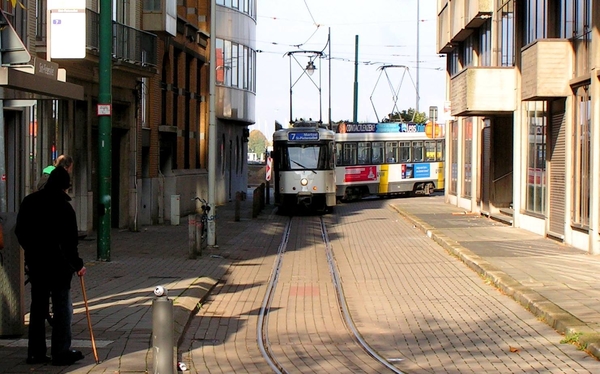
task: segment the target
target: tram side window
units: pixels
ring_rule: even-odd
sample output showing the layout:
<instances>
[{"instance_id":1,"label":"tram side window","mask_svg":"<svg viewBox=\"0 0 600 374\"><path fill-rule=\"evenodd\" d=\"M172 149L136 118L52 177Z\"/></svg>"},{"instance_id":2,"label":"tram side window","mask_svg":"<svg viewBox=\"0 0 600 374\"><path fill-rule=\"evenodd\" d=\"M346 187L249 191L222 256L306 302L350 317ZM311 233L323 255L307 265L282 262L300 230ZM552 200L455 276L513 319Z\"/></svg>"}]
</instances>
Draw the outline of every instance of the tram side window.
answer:
<instances>
[{"instance_id":1,"label":"tram side window","mask_svg":"<svg viewBox=\"0 0 600 374\"><path fill-rule=\"evenodd\" d=\"M372 145L372 163L375 164L379 164L383 163L384 157L383 158L384 152L384 143L382 142L373 142Z\"/></svg>"},{"instance_id":2,"label":"tram side window","mask_svg":"<svg viewBox=\"0 0 600 374\"><path fill-rule=\"evenodd\" d=\"M369 142L359 142L358 145L358 164L364 165L365 164L370 164L371 162L371 143Z\"/></svg>"},{"instance_id":3,"label":"tram side window","mask_svg":"<svg viewBox=\"0 0 600 374\"><path fill-rule=\"evenodd\" d=\"M411 160L411 143L408 141L404 141L399 143L399 162L410 162Z\"/></svg>"},{"instance_id":4,"label":"tram side window","mask_svg":"<svg viewBox=\"0 0 600 374\"><path fill-rule=\"evenodd\" d=\"M444 148L445 150L445 145L444 140L439 140L441 141L437 141L437 160L441 161L445 161L445 153Z\"/></svg>"},{"instance_id":5,"label":"tram side window","mask_svg":"<svg viewBox=\"0 0 600 374\"><path fill-rule=\"evenodd\" d=\"M398 160L398 142L386 142L386 162L389 163L396 163Z\"/></svg>"},{"instance_id":6,"label":"tram side window","mask_svg":"<svg viewBox=\"0 0 600 374\"><path fill-rule=\"evenodd\" d=\"M437 142L435 141L425 141L426 160L429 161L434 161L437 159L436 154L436 150Z\"/></svg>"},{"instance_id":7,"label":"tram side window","mask_svg":"<svg viewBox=\"0 0 600 374\"><path fill-rule=\"evenodd\" d=\"M357 163L357 144L355 143L344 143L343 150L343 164L346 165L356 165Z\"/></svg>"},{"instance_id":8,"label":"tram side window","mask_svg":"<svg viewBox=\"0 0 600 374\"><path fill-rule=\"evenodd\" d=\"M341 165L343 164L343 160L342 156L343 152L343 144L345 143L339 143L339 142L335 144L336 149L335 150L335 161L336 165Z\"/></svg>"},{"instance_id":9,"label":"tram side window","mask_svg":"<svg viewBox=\"0 0 600 374\"><path fill-rule=\"evenodd\" d=\"M413 161L416 162L421 162L425 160L425 149L423 145L423 141L413 141Z\"/></svg>"}]
</instances>

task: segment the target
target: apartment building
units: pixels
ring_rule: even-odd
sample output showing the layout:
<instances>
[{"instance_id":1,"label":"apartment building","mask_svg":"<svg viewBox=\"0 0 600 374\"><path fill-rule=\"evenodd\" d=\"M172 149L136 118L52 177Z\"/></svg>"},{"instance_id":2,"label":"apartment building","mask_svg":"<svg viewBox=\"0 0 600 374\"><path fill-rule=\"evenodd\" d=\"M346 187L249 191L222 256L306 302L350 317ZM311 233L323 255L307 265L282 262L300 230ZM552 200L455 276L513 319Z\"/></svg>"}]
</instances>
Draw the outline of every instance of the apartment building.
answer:
<instances>
[{"instance_id":1,"label":"apartment building","mask_svg":"<svg viewBox=\"0 0 600 374\"><path fill-rule=\"evenodd\" d=\"M510 222L515 226L559 240L594 254L600 253L600 85L596 67L600 65L599 41L600 3L589 0L438 0L437 51L447 55L447 75L446 94L452 118L447 125L446 139L447 157L445 198L447 203Z\"/></svg>"},{"instance_id":2,"label":"apartment building","mask_svg":"<svg viewBox=\"0 0 600 374\"><path fill-rule=\"evenodd\" d=\"M210 6L215 0L148 0L139 1L114 0L112 4L112 101L111 220L113 227L137 229L139 225L169 222L173 211L183 215L195 210L194 196L207 197L210 48ZM99 22L100 0L85 0L85 54L79 58L49 57L48 27L53 17L48 5L66 3L35 0L13 7L10 1L2 2L3 17L0 21L13 27L1 29L3 41L10 31L31 59L25 63L17 51L4 52L0 73L8 77L0 85L4 109L0 121L6 129L4 141L6 160L0 159L0 169L5 168L6 189L0 189L1 210L16 212L23 197L33 191L42 169L61 153L74 156L73 186L70 192L82 232L95 231L98 205L98 160ZM217 70L216 108L218 143L216 187L216 204L223 203L238 191L247 189L246 141L249 125L254 124L256 2L252 0L217 0L216 24ZM48 71L56 71L55 75L41 75Z\"/></svg>"}]
</instances>

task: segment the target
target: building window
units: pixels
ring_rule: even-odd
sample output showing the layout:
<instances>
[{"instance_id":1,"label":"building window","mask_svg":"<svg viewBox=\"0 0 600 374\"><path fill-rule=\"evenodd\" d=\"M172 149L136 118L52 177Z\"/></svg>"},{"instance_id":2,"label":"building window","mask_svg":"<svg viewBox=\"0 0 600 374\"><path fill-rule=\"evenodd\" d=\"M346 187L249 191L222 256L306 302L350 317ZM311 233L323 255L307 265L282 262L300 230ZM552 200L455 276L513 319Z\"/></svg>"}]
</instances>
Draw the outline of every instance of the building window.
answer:
<instances>
[{"instance_id":1,"label":"building window","mask_svg":"<svg viewBox=\"0 0 600 374\"><path fill-rule=\"evenodd\" d=\"M484 24L479 30L479 66L491 66L491 48L492 50L491 41L491 18L484 23Z\"/></svg>"},{"instance_id":2,"label":"building window","mask_svg":"<svg viewBox=\"0 0 600 374\"><path fill-rule=\"evenodd\" d=\"M474 44L474 37L472 33L463 43L462 60L462 66L465 68L471 66L473 66Z\"/></svg>"},{"instance_id":3,"label":"building window","mask_svg":"<svg viewBox=\"0 0 600 374\"><path fill-rule=\"evenodd\" d=\"M498 64L500 66L515 66L515 35L514 6L514 1L510 0L503 5L499 10L500 16L499 28L498 32L500 53L497 54L499 59Z\"/></svg>"},{"instance_id":4,"label":"building window","mask_svg":"<svg viewBox=\"0 0 600 374\"><path fill-rule=\"evenodd\" d=\"M456 196L457 192L458 162L458 121L451 121L450 123L452 138L450 144L451 149L450 158L451 172L450 193Z\"/></svg>"},{"instance_id":5,"label":"building window","mask_svg":"<svg viewBox=\"0 0 600 374\"><path fill-rule=\"evenodd\" d=\"M216 38L215 49L217 50L215 51L216 67L216 84L225 84L225 78L224 70L225 72L224 59L224 40Z\"/></svg>"},{"instance_id":6,"label":"building window","mask_svg":"<svg viewBox=\"0 0 600 374\"><path fill-rule=\"evenodd\" d=\"M458 55L458 48L456 48L450 52L447 57L448 70L449 74L451 77L459 73L460 71L460 65Z\"/></svg>"},{"instance_id":7,"label":"building window","mask_svg":"<svg viewBox=\"0 0 600 374\"><path fill-rule=\"evenodd\" d=\"M238 60L239 62L239 45L235 43L232 43L231 56L231 80L232 78L231 85L233 87L238 87L239 83Z\"/></svg>"},{"instance_id":8,"label":"building window","mask_svg":"<svg viewBox=\"0 0 600 374\"><path fill-rule=\"evenodd\" d=\"M255 19L256 17L256 7L255 0L216 0L216 4L229 8L237 10L246 14Z\"/></svg>"},{"instance_id":9,"label":"building window","mask_svg":"<svg viewBox=\"0 0 600 374\"><path fill-rule=\"evenodd\" d=\"M524 18L523 31L524 45L527 45L539 39L543 39L547 37L547 33L548 7L547 0L526 0L524 3L525 7L524 11L525 15Z\"/></svg>"},{"instance_id":10,"label":"building window","mask_svg":"<svg viewBox=\"0 0 600 374\"><path fill-rule=\"evenodd\" d=\"M547 114L545 101L539 101L537 102L526 102L524 110L526 117L528 128L528 135L527 179L526 211L539 214L545 214L546 194L546 144Z\"/></svg>"},{"instance_id":11,"label":"building window","mask_svg":"<svg viewBox=\"0 0 600 374\"><path fill-rule=\"evenodd\" d=\"M224 46L223 50L224 62L223 66L224 74L224 83L227 87L232 85L232 51L231 53L232 47L232 42L224 39Z\"/></svg>"},{"instance_id":12,"label":"building window","mask_svg":"<svg viewBox=\"0 0 600 374\"><path fill-rule=\"evenodd\" d=\"M464 174L463 181L462 196L466 198L472 198L472 169L473 171L472 162L473 132L473 121L472 117L467 117L464 121L463 150L463 154Z\"/></svg>"},{"instance_id":13,"label":"building window","mask_svg":"<svg viewBox=\"0 0 600 374\"><path fill-rule=\"evenodd\" d=\"M590 210L590 168L591 158L590 143L591 139L590 135L591 129L591 104L589 92L589 86L582 86L576 90L576 100L575 117L573 133L573 145L574 149L573 166L574 174L573 179L574 183L573 196L573 208L572 221L576 226L585 227L589 226Z\"/></svg>"},{"instance_id":14,"label":"building window","mask_svg":"<svg viewBox=\"0 0 600 374\"><path fill-rule=\"evenodd\" d=\"M581 76L589 73L591 62L591 33L592 17L591 0L571 0L574 4L574 27L571 40L575 54L575 76Z\"/></svg>"},{"instance_id":15,"label":"building window","mask_svg":"<svg viewBox=\"0 0 600 374\"><path fill-rule=\"evenodd\" d=\"M215 46L216 50L216 84L245 89L255 93L255 76L256 52L250 48L233 42L217 38Z\"/></svg>"}]
</instances>

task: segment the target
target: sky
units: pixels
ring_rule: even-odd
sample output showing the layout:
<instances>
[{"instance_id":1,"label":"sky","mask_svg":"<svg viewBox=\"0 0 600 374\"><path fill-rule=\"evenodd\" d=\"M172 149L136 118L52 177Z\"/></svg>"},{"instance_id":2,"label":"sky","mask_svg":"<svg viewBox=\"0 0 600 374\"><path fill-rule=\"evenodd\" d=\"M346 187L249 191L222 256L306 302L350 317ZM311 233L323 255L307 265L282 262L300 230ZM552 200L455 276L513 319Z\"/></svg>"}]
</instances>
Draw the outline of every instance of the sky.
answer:
<instances>
[{"instance_id":1,"label":"sky","mask_svg":"<svg viewBox=\"0 0 600 374\"><path fill-rule=\"evenodd\" d=\"M331 121L353 120L355 81L358 83L357 118L359 122L378 122L389 113L418 107L419 112L429 113L429 106L437 106L439 115L443 112L445 96L445 56L436 54L436 30L437 0L257 0L258 11L256 35L257 63L256 124L249 129L260 129L270 140L276 120L286 127L291 118L309 118L329 122L329 102L331 102ZM302 70L313 57L317 69L310 79ZM356 81L355 74L356 36L358 36L358 77ZM321 51L321 59L317 55L299 51ZM383 65L394 65L383 69ZM319 106L319 88L321 101ZM397 100L394 107L394 96Z\"/></svg>"}]
</instances>

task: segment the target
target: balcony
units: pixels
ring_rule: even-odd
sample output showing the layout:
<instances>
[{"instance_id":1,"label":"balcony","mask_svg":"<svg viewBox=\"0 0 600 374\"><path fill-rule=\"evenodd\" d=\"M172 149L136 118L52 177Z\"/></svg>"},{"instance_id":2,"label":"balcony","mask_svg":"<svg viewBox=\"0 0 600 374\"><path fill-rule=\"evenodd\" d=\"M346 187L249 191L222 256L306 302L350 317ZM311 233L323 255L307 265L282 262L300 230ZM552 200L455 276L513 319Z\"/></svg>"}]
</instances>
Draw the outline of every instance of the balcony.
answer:
<instances>
[{"instance_id":1,"label":"balcony","mask_svg":"<svg viewBox=\"0 0 600 374\"><path fill-rule=\"evenodd\" d=\"M157 64L157 39L156 35L113 21L112 20L113 32L113 46L112 55L115 60L117 65L123 63L136 65L141 67L156 68ZM88 50L95 51L99 51L99 13L86 8L87 26L87 36L86 46Z\"/></svg>"},{"instance_id":2,"label":"balcony","mask_svg":"<svg viewBox=\"0 0 600 374\"><path fill-rule=\"evenodd\" d=\"M516 110L516 69L512 67L471 67L464 70L452 78L450 84L450 97L452 105L451 115L455 116L482 116L503 113L501 112L509 113Z\"/></svg>"},{"instance_id":3,"label":"balcony","mask_svg":"<svg viewBox=\"0 0 600 374\"><path fill-rule=\"evenodd\" d=\"M438 2L438 41L437 48L440 53L449 53L453 48L453 43L464 41L474 30L482 26L493 14L493 0L450 0L452 1Z\"/></svg>"},{"instance_id":4,"label":"balcony","mask_svg":"<svg viewBox=\"0 0 600 374\"><path fill-rule=\"evenodd\" d=\"M569 96L571 92L569 82L573 75L573 67L574 53L570 42L565 39L542 39L535 42L522 49L522 63L521 94L522 100L542 100L546 98L553 98Z\"/></svg>"}]
</instances>

